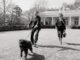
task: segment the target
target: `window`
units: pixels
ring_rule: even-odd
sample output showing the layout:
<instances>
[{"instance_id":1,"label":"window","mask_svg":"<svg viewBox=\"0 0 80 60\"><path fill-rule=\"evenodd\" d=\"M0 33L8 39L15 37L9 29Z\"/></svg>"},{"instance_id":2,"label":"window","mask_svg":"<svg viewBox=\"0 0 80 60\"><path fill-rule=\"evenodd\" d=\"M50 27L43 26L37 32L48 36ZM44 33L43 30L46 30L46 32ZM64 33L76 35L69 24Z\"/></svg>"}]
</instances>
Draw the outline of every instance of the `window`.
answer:
<instances>
[{"instance_id":1,"label":"window","mask_svg":"<svg viewBox=\"0 0 80 60\"><path fill-rule=\"evenodd\" d=\"M69 17L64 17L66 24L67 26L69 22Z\"/></svg>"},{"instance_id":2,"label":"window","mask_svg":"<svg viewBox=\"0 0 80 60\"><path fill-rule=\"evenodd\" d=\"M77 16L75 19L75 25L78 25L79 18Z\"/></svg>"},{"instance_id":3,"label":"window","mask_svg":"<svg viewBox=\"0 0 80 60\"><path fill-rule=\"evenodd\" d=\"M71 18L73 20L71 21L73 25L78 25L79 21L79 17L77 16L75 16Z\"/></svg>"},{"instance_id":4,"label":"window","mask_svg":"<svg viewBox=\"0 0 80 60\"><path fill-rule=\"evenodd\" d=\"M52 17L46 17L45 21L45 25L49 25L48 26L52 25Z\"/></svg>"},{"instance_id":5,"label":"window","mask_svg":"<svg viewBox=\"0 0 80 60\"><path fill-rule=\"evenodd\" d=\"M57 22L58 18L59 17L53 17L53 21L54 19L53 23L55 24Z\"/></svg>"}]
</instances>

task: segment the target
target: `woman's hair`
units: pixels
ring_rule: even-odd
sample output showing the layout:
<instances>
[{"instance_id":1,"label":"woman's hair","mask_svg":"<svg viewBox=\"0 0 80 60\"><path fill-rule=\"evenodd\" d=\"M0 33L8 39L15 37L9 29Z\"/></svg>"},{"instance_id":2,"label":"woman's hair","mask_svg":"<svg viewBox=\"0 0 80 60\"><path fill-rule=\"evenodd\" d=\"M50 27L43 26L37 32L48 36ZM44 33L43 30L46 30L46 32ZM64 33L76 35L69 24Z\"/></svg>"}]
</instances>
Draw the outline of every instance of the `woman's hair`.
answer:
<instances>
[{"instance_id":1,"label":"woman's hair","mask_svg":"<svg viewBox=\"0 0 80 60\"><path fill-rule=\"evenodd\" d=\"M63 14L61 13L58 14L63 17Z\"/></svg>"},{"instance_id":2,"label":"woman's hair","mask_svg":"<svg viewBox=\"0 0 80 60\"><path fill-rule=\"evenodd\" d=\"M36 10L35 15L38 15L39 11L37 11Z\"/></svg>"}]
</instances>

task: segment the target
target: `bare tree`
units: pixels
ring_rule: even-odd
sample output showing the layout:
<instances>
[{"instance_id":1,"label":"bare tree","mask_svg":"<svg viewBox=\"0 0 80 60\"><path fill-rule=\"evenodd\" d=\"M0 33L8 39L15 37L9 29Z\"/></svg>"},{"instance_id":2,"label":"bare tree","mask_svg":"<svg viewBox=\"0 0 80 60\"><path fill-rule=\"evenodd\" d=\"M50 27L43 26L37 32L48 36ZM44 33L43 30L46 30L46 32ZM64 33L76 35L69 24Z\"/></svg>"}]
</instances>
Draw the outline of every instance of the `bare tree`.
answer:
<instances>
[{"instance_id":1,"label":"bare tree","mask_svg":"<svg viewBox=\"0 0 80 60\"><path fill-rule=\"evenodd\" d=\"M11 5L12 0L1 0L2 4L0 4L0 6L3 12L4 20L6 22L7 22L6 17L7 8L10 3Z\"/></svg>"},{"instance_id":2,"label":"bare tree","mask_svg":"<svg viewBox=\"0 0 80 60\"><path fill-rule=\"evenodd\" d=\"M13 9L12 14L12 20L15 21L15 24L20 24L20 19L22 14L22 10L19 6L15 6Z\"/></svg>"},{"instance_id":3,"label":"bare tree","mask_svg":"<svg viewBox=\"0 0 80 60\"><path fill-rule=\"evenodd\" d=\"M5 9L5 0L3 0L3 4L4 10L4 19L6 22L5 17L6 14Z\"/></svg>"},{"instance_id":4,"label":"bare tree","mask_svg":"<svg viewBox=\"0 0 80 60\"><path fill-rule=\"evenodd\" d=\"M48 7L46 7L48 3L47 0L37 0L39 1L35 2L35 6L36 10L44 10Z\"/></svg>"}]
</instances>

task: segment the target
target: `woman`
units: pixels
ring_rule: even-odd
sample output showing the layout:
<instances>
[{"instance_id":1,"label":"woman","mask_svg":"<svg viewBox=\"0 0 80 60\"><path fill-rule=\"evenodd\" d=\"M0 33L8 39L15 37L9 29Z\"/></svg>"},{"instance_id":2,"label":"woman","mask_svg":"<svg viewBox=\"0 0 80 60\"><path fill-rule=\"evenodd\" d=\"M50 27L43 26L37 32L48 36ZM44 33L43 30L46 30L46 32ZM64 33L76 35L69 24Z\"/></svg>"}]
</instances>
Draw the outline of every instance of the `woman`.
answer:
<instances>
[{"instance_id":1,"label":"woman","mask_svg":"<svg viewBox=\"0 0 80 60\"><path fill-rule=\"evenodd\" d=\"M66 25L64 17L63 19L63 14L61 13L60 12L59 17L56 23L57 30L60 43L62 44L62 38L66 36L65 30L66 32Z\"/></svg>"}]
</instances>

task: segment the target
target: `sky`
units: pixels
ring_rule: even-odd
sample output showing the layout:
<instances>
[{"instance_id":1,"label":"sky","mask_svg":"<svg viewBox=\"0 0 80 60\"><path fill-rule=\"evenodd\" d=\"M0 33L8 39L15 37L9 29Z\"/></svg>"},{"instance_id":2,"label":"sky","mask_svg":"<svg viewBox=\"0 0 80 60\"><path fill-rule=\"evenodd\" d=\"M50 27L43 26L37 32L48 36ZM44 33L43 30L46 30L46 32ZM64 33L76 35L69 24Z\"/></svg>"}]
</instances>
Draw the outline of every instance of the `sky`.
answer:
<instances>
[{"instance_id":1,"label":"sky","mask_svg":"<svg viewBox=\"0 0 80 60\"><path fill-rule=\"evenodd\" d=\"M34 6L35 2L38 2L39 0L12 0L13 3L15 3L17 5L19 5L22 8L23 11L29 10L31 8ZM47 7L49 7L49 8L58 8L61 7L61 6L63 3L72 4L75 2L75 0L46 0L47 1ZM41 0L40 0L41 1Z\"/></svg>"}]
</instances>

